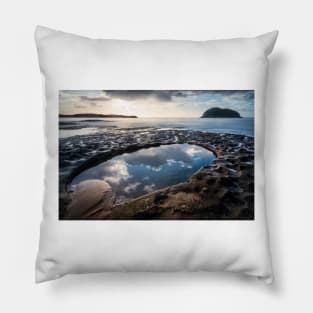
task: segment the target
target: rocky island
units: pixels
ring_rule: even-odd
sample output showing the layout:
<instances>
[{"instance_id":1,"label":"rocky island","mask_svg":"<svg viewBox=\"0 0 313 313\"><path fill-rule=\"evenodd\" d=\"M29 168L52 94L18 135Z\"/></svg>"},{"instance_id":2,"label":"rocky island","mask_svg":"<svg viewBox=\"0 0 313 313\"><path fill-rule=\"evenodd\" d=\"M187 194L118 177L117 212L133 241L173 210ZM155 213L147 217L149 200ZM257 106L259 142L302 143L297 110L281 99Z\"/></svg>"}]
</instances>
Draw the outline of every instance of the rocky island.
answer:
<instances>
[{"instance_id":1,"label":"rocky island","mask_svg":"<svg viewBox=\"0 0 313 313\"><path fill-rule=\"evenodd\" d=\"M237 111L229 109L223 108L214 107L205 111L201 117L202 118L241 118L240 114Z\"/></svg>"}]
</instances>

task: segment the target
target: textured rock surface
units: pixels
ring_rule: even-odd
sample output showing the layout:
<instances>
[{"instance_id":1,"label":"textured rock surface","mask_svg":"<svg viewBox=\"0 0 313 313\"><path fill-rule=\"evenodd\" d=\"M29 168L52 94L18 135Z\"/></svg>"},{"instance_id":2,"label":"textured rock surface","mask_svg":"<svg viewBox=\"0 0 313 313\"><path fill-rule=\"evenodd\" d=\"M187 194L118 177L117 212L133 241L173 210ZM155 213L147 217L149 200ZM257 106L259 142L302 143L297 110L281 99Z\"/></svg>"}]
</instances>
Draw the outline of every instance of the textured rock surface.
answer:
<instances>
[{"instance_id":1,"label":"textured rock surface","mask_svg":"<svg viewBox=\"0 0 313 313\"><path fill-rule=\"evenodd\" d=\"M187 182L172 186L143 196L113 207L105 216L94 214L87 218L130 219L254 219L254 138L242 135L210 133L190 130L150 129L108 129L104 132L90 135L77 136L61 139L59 143L60 167L60 218L66 218L67 207L72 202L67 186L74 177L84 170L122 153L135 151L143 148L157 146L165 144L184 143L195 144L213 151L217 157L211 164L202 168L191 176ZM84 215L79 218L86 218Z\"/></svg>"}]
</instances>

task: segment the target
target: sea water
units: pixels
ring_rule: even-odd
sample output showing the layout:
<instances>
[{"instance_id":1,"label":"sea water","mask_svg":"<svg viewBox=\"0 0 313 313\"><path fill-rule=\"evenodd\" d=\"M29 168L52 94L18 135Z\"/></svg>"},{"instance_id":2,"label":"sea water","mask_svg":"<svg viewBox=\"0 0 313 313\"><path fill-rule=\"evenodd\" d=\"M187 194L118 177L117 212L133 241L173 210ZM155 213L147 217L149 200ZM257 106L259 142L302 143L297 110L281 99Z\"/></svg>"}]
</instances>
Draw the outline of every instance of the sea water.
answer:
<instances>
[{"instance_id":1,"label":"sea water","mask_svg":"<svg viewBox=\"0 0 313 313\"><path fill-rule=\"evenodd\" d=\"M60 138L64 138L77 135L84 135L99 132L104 132L108 129L117 128L131 129L142 128L166 128L185 129L201 131L216 132L237 134L241 134L249 136L254 136L254 118L112 118L64 118L60 118L59 129L59 134Z\"/></svg>"}]
</instances>

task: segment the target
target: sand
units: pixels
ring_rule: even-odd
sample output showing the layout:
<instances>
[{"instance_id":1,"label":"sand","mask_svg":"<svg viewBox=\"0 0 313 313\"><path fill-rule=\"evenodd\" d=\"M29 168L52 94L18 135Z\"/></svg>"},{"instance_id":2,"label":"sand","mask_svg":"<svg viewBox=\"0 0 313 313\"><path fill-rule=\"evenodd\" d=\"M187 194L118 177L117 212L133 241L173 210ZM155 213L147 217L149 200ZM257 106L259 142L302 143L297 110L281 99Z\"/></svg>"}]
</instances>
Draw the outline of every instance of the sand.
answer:
<instances>
[{"instance_id":1,"label":"sand","mask_svg":"<svg viewBox=\"0 0 313 313\"><path fill-rule=\"evenodd\" d=\"M81 182L76 186L74 191L71 196L72 200L67 209L66 213L66 217L71 219L80 218L92 218L93 216L100 217L105 217L110 210L113 206L113 194L112 189L108 183L102 180L92 179L94 180L88 180Z\"/></svg>"}]
</instances>

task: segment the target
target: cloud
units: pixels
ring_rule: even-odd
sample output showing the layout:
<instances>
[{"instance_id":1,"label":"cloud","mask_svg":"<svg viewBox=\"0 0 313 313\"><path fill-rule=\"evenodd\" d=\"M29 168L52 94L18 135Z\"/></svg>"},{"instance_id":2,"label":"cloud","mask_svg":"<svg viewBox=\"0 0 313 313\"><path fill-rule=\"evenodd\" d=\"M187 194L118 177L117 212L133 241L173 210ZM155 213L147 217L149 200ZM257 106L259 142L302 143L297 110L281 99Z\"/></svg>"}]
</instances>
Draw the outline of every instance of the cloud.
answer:
<instances>
[{"instance_id":1,"label":"cloud","mask_svg":"<svg viewBox=\"0 0 313 313\"><path fill-rule=\"evenodd\" d=\"M254 116L254 90L81 90L64 90L59 92L59 99L60 113L66 114L85 113L120 114L127 114L136 115L140 117L200 117L204 111L213 107L217 107L233 109L237 111L244 117L250 117Z\"/></svg>"},{"instance_id":2,"label":"cloud","mask_svg":"<svg viewBox=\"0 0 313 313\"><path fill-rule=\"evenodd\" d=\"M187 91L181 90L125 90L119 91L113 90L111 91L104 91L107 97L109 97L112 99L116 98L129 101L135 100L150 99L154 99L160 102L169 102L181 99L191 98L193 99L198 98L210 100L215 99L221 99L219 100L227 99L247 101L254 99L254 90L185 90Z\"/></svg>"},{"instance_id":3,"label":"cloud","mask_svg":"<svg viewBox=\"0 0 313 313\"><path fill-rule=\"evenodd\" d=\"M145 185L143 189L144 191L149 193L150 192L154 191L156 187L157 186L153 183L149 185Z\"/></svg>"},{"instance_id":4,"label":"cloud","mask_svg":"<svg viewBox=\"0 0 313 313\"><path fill-rule=\"evenodd\" d=\"M59 110L61 114L89 113L95 113L99 110L105 105L109 108L111 107L109 105L111 98L107 96L100 90L80 90L82 91L76 90L61 90L59 93Z\"/></svg>"},{"instance_id":5,"label":"cloud","mask_svg":"<svg viewBox=\"0 0 313 313\"><path fill-rule=\"evenodd\" d=\"M192 159L190 154L186 153L182 146L176 145L164 145L166 146L161 146L157 148L151 148L143 149L134 153L126 155L124 159L128 164L135 165L144 166L152 170L158 171L161 170L162 166L168 163L169 160L173 160L178 159L187 163L192 163Z\"/></svg>"},{"instance_id":6,"label":"cloud","mask_svg":"<svg viewBox=\"0 0 313 313\"><path fill-rule=\"evenodd\" d=\"M104 96L98 96L98 97L96 96L92 97L88 96L80 96L80 99L83 101L110 101L111 99L110 97Z\"/></svg>"},{"instance_id":7,"label":"cloud","mask_svg":"<svg viewBox=\"0 0 313 313\"><path fill-rule=\"evenodd\" d=\"M151 98L155 98L154 99L162 102L165 101L171 101L172 99L172 91L168 91L140 90L125 90L117 91L113 90L115 91L104 91L106 95L114 99L114 98L118 98L124 100L129 100L127 101L135 100Z\"/></svg>"},{"instance_id":8,"label":"cloud","mask_svg":"<svg viewBox=\"0 0 313 313\"><path fill-rule=\"evenodd\" d=\"M86 108L89 106L85 104L76 103L78 104L74 104L75 108L81 109Z\"/></svg>"},{"instance_id":9,"label":"cloud","mask_svg":"<svg viewBox=\"0 0 313 313\"><path fill-rule=\"evenodd\" d=\"M129 172L128 169L126 162L122 160L110 160L112 161L108 161L108 165L107 167L98 169L100 172L103 180L104 180L111 184L116 185L121 183L121 181L125 181L131 178L132 177Z\"/></svg>"},{"instance_id":10,"label":"cloud","mask_svg":"<svg viewBox=\"0 0 313 313\"><path fill-rule=\"evenodd\" d=\"M130 193L136 190L141 184L142 183L136 182L134 183L132 183L128 185L124 188L125 193Z\"/></svg>"},{"instance_id":11,"label":"cloud","mask_svg":"<svg viewBox=\"0 0 313 313\"><path fill-rule=\"evenodd\" d=\"M232 109L237 111L244 117L250 117L254 116L254 90L212 90L204 91L198 90L200 91L189 91L183 92L176 98L180 105L185 111L189 111L190 115L195 113L199 116L206 110L214 107L227 108Z\"/></svg>"}]
</instances>

